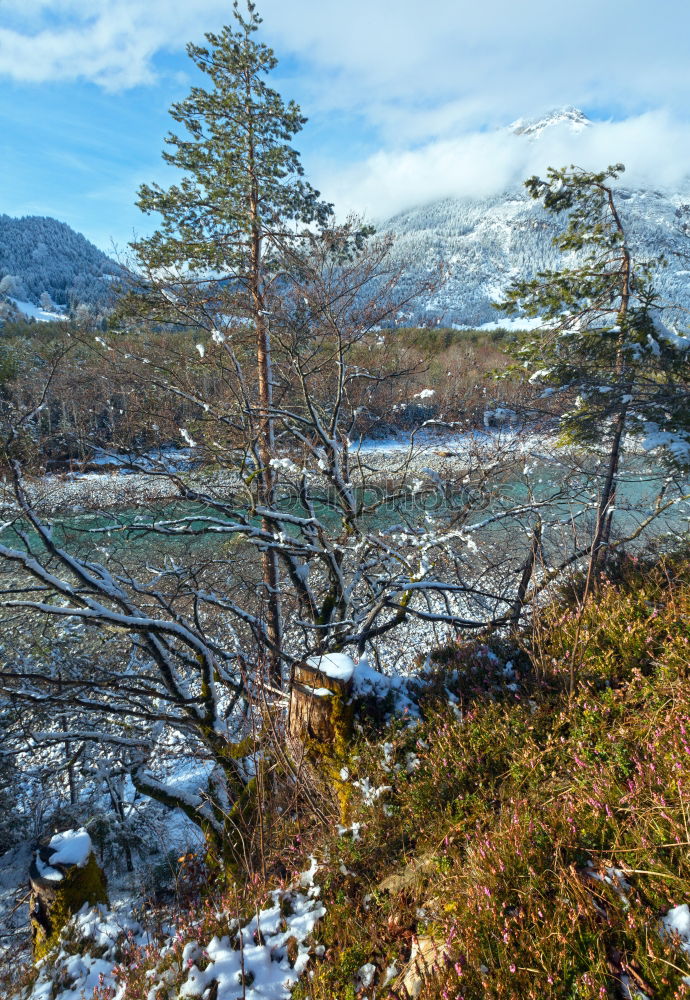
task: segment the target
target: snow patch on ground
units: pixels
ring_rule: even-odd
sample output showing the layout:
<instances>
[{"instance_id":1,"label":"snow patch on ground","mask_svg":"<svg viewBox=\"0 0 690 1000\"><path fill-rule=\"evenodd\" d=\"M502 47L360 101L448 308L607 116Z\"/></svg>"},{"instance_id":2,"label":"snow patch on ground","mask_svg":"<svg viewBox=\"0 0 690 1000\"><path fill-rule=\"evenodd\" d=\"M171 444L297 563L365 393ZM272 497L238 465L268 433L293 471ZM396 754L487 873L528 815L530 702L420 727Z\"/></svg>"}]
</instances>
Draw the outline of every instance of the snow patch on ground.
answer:
<instances>
[{"instance_id":1,"label":"snow patch on ground","mask_svg":"<svg viewBox=\"0 0 690 1000\"><path fill-rule=\"evenodd\" d=\"M690 907L686 904L681 904L669 910L661 920L660 929L661 936L677 937L682 951L690 954ZM690 976L685 976L683 982L690 985Z\"/></svg>"},{"instance_id":2,"label":"snow patch on ground","mask_svg":"<svg viewBox=\"0 0 690 1000\"><path fill-rule=\"evenodd\" d=\"M392 675L386 675L371 667L366 656L362 656L357 665L353 678L353 695L358 698L375 698L380 701L390 699L391 705L391 711L392 715L415 717L419 715L419 709L414 696L414 688L419 687L420 683L418 677L398 674Z\"/></svg>"},{"instance_id":3,"label":"snow patch on ground","mask_svg":"<svg viewBox=\"0 0 690 1000\"><path fill-rule=\"evenodd\" d=\"M211 984L217 983L216 1000L283 1000L290 996L292 989L307 966L312 950L306 942L327 910L320 900L321 889L314 881L319 866L313 857L311 867L298 879L299 890L276 890L270 894L268 904L241 927L228 915L228 934L204 943L191 939L183 944L180 966L171 965L169 956L175 937L175 928L166 928L161 953L163 968L151 971L148 998L169 996L170 974L188 973L176 997L200 998ZM118 909L85 905L69 923L58 950L40 961L38 977L31 990L22 1000L81 1000L92 995L96 988L114 1000L126 1000L126 986L118 981L115 974L123 941L142 950L151 944L152 938L144 926L124 913L133 911L131 901Z\"/></svg>"},{"instance_id":4,"label":"snow patch on ground","mask_svg":"<svg viewBox=\"0 0 690 1000\"><path fill-rule=\"evenodd\" d=\"M307 894L297 893L288 894L291 912L284 917L285 897L279 890L272 894L272 905L261 911L233 937L215 938L205 948L211 962L203 971L193 964L178 996L193 998L201 997L208 986L214 982L218 983L217 1000L235 1000L239 990L246 1000L279 1000L290 995L292 988L308 964L310 953L306 940L312 933L318 920L325 915L326 909L316 898L320 890L312 884ZM288 956L288 941L298 950L291 966Z\"/></svg>"},{"instance_id":5,"label":"snow patch on ground","mask_svg":"<svg viewBox=\"0 0 690 1000\"><path fill-rule=\"evenodd\" d=\"M486 322L478 326L470 326L458 324L452 324L453 329L462 330L475 330L490 332L501 330L506 330L518 332L527 331L540 328L543 322L541 318L527 317L506 317L498 321Z\"/></svg>"},{"instance_id":6,"label":"snow patch on ground","mask_svg":"<svg viewBox=\"0 0 690 1000\"><path fill-rule=\"evenodd\" d=\"M662 918L662 926L665 932L669 935L677 934L681 942L681 945L684 951L690 952L690 909L688 904L682 904L670 909L666 915Z\"/></svg>"},{"instance_id":7,"label":"snow patch on ground","mask_svg":"<svg viewBox=\"0 0 690 1000\"><path fill-rule=\"evenodd\" d=\"M26 929L28 922L28 900L27 875L33 854L31 842L25 841L12 848L0 856L0 925L2 932L0 939L0 962L4 961L4 951L10 952L26 935Z\"/></svg>"},{"instance_id":8,"label":"snow patch on ground","mask_svg":"<svg viewBox=\"0 0 690 1000\"><path fill-rule=\"evenodd\" d=\"M33 319L39 322L50 322L65 321L66 317L64 313L49 311L37 306L30 302L24 301L9 297L11 301L18 310L28 318Z\"/></svg>"},{"instance_id":9,"label":"snow patch on ground","mask_svg":"<svg viewBox=\"0 0 690 1000\"><path fill-rule=\"evenodd\" d=\"M121 942L127 937L132 944L144 947L150 942L149 937L139 923L126 916L124 911L110 910L102 904L90 909L86 904L68 924L69 945L64 938L57 952L49 955L38 964L39 974L31 990L23 1000L81 1000L92 995L96 988L116 990L117 985L113 974ZM113 1000L123 1000L125 995L122 988L114 993ZM91 953L98 951L98 958Z\"/></svg>"}]
</instances>

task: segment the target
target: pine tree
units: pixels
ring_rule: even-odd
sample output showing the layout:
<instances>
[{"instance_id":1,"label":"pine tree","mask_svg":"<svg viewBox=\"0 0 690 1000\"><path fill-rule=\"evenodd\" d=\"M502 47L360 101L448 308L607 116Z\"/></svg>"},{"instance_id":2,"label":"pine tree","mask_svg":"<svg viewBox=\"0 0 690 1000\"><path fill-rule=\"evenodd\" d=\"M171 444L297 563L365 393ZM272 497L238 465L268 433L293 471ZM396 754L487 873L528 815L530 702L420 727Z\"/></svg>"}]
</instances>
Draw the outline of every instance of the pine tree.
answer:
<instances>
[{"instance_id":1,"label":"pine tree","mask_svg":"<svg viewBox=\"0 0 690 1000\"><path fill-rule=\"evenodd\" d=\"M545 180L534 176L525 183L529 192L548 212L567 215L567 224L553 242L560 251L573 255L576 262L560 270L540 272L533 280L513 283L500 307L505 312L541 318L541 326L520 338L517 348L521 371L556 402L562 441L577 444L607 446L607 465L602 484L592 548L591 569L595 568L608 543L625 434L631 434L662 450L663 458L677 466L690 466L690 414L688 410L688 364L690 340L666 328L661 321L661 307L654 289L653 274L665 264L662 258L642 264L634 258L612 184L625 169L621 163L597 173L575 168L549 169Z\"/></svg>"},{"instance_id":2,"label":"pine tree","mask_svg":"<svg viewBox=\"0 0 690 1000\"><path fill-rule=\"evenodd\" d=\"M184 129L183 135L169 134L164 159L185 173L180 183L165 189L156 184L141 186L138 204L145 213L159 213L163 223L151 237L132 244L141 271L146 275L146 294L129 297L129 305L153 318L214 329L214 311L248 318L255 339L256 383L255 421L260 467L258 505L267 508L272 505L274 477L270 461L274 456L270 335L266 303L271 284L281 272L285 246L295 242L306 225L323 226L330 218L331 206L319 200L319 194L304 179L299 154L290 143L306 122L295 102L286 102L265 81L278 64L272 50L254 39L261 22L254 3L247 0L245 13L234 0L234 26L226 26L219 34L206 34L207 46L188 45L188 54L209 81L208 88L194 87L187 98L171 107L171 115ZM262 558L269 632L274 653L281 647L278 567L274 553L266 551ZM277 681L278 656L272 655L273 673Z\"/></svg>"}]
</instances>

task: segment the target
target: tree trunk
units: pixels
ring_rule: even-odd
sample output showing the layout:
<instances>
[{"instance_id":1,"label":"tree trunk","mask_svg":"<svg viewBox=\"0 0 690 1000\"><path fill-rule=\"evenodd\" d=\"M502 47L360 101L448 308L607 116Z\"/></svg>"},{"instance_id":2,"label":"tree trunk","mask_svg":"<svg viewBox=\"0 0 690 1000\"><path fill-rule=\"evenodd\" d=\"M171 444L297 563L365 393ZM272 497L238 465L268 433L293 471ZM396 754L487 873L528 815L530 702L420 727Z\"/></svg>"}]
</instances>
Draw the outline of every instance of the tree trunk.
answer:
<instances>
[{"instance_id":1,"label":"tree trunk","mask_svg":"<svg viewBox=\"0 0 690 1000\"><path fill-rule=\"evenodd\" d=\"M628 405L624 403L616 419L609 458L609 463L597 514L597 521L591 552L588 581L596 585L596 574L601 564L601 557L607 547L612 527L612 507L615 501L617 478L627 414ZM620 217L616 208L612 188L605 187L610 212L622 241L622 256L620 270L620 304L617 315L617 322L620 329L616 372L619 377L623 368L622 348L625 336L625 326L630 303L632 268L631 254L625 242L625 233ZM630 390L626 386L626 394Z\"/></svg>"},{"instance_id":2,"label":"tree trunk","mask_svg":"<svg viewBox=\"0 0 690 1000\"><path fill-rule=\"evenodd\" d=\"M620 460L622 440L626 420L627 406L619 414L616 420L609 458L609 463L598 508L595 534L592 544L590 564L591 568L590 577L595 581L595 575L601 564L601 558L608 544L611 529L612 517L612 507L615 501L618 471Z\"/></svg>"},{"instance_id":3,"label":"tree trunk","mask_svg":"<svg viewBox=\"0 0 690 1000\"><path fill-rule=\"evenodd\" d=\"M525 602L526 595L532 578L537 557L540 551L542 538L542 521L538 519L533 531L530 549L524 565L515 600L513 604L511 616L511 628L517 629Z\"/></svg>"},{"instance_id":4,"label":"tree trunk","mask_svg":"<svg viewBox=\"0 0 690 1000\"><path fill-rule=\"evenodd\" d=\"M262 311L258 306L256 310L258 383L260 412L259 419L259 451L262 468L260 475L260 504L270 509L274 502L274 475L271 461L274 456L272 420L271 416L272 394L270 371L270 340L265 318L261 315ZM277 557L274 549L266 549L262 554L262 574L265 593L266 623L270 646L267 656L270 682L279 688L282 684L280 649L282 640L282 629L280 599L280 578ZM262 529L272 534L273 526L268 518L262 517ZM256 299L261 304L261 297L257 293Z\"/></svg>"},{"instance_id":5,"label":"tree trunk","mask_svg":"<svg viewBox=\"0 0 690 1000\"><path fill-rule=\"evenodd\" d=\"M259 497L261 505L270 510L274 501L274 472L271 462L274 456L272 400L271 346L262 285L262 255L258 184L255 174L255 158L253 136L250 131L249 141L251 246L250 251L250 290L253 316L256 332L256 350L259 405L258 447L261 464ZM262 554L262 575L265 592L267 633L270 647L267 654L270 682L278 687L282 687L282 675L280 649L282 642L282 629L280 595L280 577L277 557L274 549L266 549ZM262 529L272 534L273 527L269 519L262 517Z\"/></svg>"}]
</instances>

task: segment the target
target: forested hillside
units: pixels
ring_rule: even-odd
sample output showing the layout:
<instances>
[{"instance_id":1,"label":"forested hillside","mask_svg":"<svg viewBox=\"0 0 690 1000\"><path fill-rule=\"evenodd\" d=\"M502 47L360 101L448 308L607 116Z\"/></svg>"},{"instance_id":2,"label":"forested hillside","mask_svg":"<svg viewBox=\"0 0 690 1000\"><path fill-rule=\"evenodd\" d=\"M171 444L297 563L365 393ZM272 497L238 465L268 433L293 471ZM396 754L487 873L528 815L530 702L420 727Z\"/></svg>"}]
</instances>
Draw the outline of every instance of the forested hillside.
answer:
<instances>
[{"instance_id":1,"label":"forested hillside","mask_svg":"<svg viewBox=\"0 0 690 1000\"><path fill-rule=\"evenodd\" d=\"M420 323L461 324L475 327L497 319L493 305L516 277L533 277L541 270L556 267L561 263L553 241L558 234L559 222L528 197L521 182L503 191L482 197L469 195L428 202L421 193L419 204L386 221L380 228L395 237L397 255L408 264L407 280L412 283L436 267L443 276L434 295L414 304L407 319ZM690 214L690 182L674 190L626 186L624 176L619 193L619 206L632 249L643 260L665 255L666 267L657 275L657 286L665 305L690 307L687 277L690 242L687 231ZM576 109L565 109L528 124L514 123L510 143L540 143L541 137L565 131L574 133L572 140L574 149L591 123ZM676 313L682 324L684 313Z\"/></svg>"},{"instance_id":2,"label":"forested hillside","mask_svg":"<svg viewBox=\"0 0 690 1000\"><path fill-rule=\"evenodd\" d=\"M81 304L103 309L109 301L111 280L118 272L118 266L83 236L66 224L48 217L28 216L20 219L0 214L0 291L3 295L38 306L42 304L41 297L47 294L54 305L66 309L72 309Z\"/></svg>"}]
</instances>

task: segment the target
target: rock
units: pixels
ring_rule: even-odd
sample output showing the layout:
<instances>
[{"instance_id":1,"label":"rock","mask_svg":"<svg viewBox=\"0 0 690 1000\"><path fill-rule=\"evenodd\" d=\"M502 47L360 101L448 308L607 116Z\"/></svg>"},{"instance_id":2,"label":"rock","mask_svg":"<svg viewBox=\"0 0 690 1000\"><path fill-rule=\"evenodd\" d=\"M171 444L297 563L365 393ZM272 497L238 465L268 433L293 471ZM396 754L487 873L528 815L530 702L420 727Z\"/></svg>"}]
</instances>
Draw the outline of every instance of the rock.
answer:
<instances>
[{"instance_id":1,"label":"rock","mask_svg":"<svg viewBox=\"0 0 690 1000\"><path fill-rule=\"evenodd\" d=\"M417 1000L421 993L426 980L430 978L442 967L444 960L448 954L447 946L443 943L436 941L430 937L421 937L414 942L409 962L401 974L399 981L410 1000Z\"/></svg>"},{"instance_id":2,"label":"rock","mask_svg":"<svg viewBox=\"0 0 690 1000\"><path fill-rule=\"evenodd\" d=\"M422 874L434 866L434 855L426 854L409 862L404 869L389 876L380 882L375 889L380 892L399 893L420 882Z\"/></svg>"}]
</instances>

